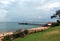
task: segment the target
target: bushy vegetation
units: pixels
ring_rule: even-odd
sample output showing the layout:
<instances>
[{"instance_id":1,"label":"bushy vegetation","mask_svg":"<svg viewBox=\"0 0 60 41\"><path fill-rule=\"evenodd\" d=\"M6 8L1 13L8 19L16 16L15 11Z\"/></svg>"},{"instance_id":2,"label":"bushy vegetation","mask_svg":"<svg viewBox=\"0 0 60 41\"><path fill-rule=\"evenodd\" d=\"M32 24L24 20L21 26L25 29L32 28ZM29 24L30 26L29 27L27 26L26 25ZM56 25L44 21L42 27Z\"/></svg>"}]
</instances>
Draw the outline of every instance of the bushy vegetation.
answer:
<instances>
[{"instance_id":1,"label":"bushy vegetation","mask_svg":"<svg viewBox=\"0 0 60 41\"><path fill-rule=\"evenodd\" d=\"M10 35L8 35L4 37L5 38L1 40L3 41L12 41L13 39L14 38Z\"/></svg>"},{"instance_id":2,"label":"bushy vegetation","mask_svg":"<svg viewBox=\"0 0 60 41\"><path fill-rule=\"evenodd\" d=\"M59 23L52 23L51 27L59 26Z\"/></svg>"},{"instance_id":3,"label":"bushy vegetation","mask_svg":"<svg viewBox=\"0 0 60 41\"><path fill-rule=\"evenodd\" d=\"M5 36L2 40L5 41L12 41L12 40L20 37L20 38L24 37L26 37L24 36L28 34L28 30L24 30L22 33L19 29L19 31L16 31L14 34Z\"/></svg>"}]
</instances>

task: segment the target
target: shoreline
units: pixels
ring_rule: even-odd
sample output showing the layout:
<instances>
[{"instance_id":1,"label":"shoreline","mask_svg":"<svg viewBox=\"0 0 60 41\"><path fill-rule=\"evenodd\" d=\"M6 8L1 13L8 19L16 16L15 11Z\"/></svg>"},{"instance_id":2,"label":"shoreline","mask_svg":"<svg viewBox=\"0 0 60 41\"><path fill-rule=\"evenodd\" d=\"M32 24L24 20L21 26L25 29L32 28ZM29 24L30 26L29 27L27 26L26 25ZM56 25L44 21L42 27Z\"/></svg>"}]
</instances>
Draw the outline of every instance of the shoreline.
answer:
<instances>
[{"instance_id":1,"label":"shoreline","mask_svg":"<svg viewBox=\"0 0 60 41\"><path fill-rule=\"evenodd\" d=\"M4 36L13 34L13 32L3 32L5 33L0 33L0 37L4 37Z\"/></svg>"},{"instance_id":2,"label":"shoreline","mask_svg":"<svg viewBox=\"0 0 60 41\"><path fill-rule=\"evenodd\" d=\"M26 30L44 30L50 28L50 27L43 27L44 26L36 27L36 28L31 28ZM4 36L14 34L14 32L16 32L17 30L13 32L13 31L9 31L9 32L3 32L3 33L0 33L0 37ZM19 29L18 29L19 30Z\"/></svg>"},{"instance_id":3,"label":"shoreline","mask_svg":"<svg viewBox=\"0 0 60 41\"><path fill-rule=\"evenodd\" d=\"M44 27L46 26L41 26L39 27L27 29L29 34L31 33L38 32L40 31L49 29L51 27L48 26ZM3 40L5 36L14 34L16 31L14 32L8 32L0 33L0 41L2 41L2 38ZM25 30L21 31L24 32L24 31ZM19 30L19 29L18 28L18 30Z\"/></svg>"}]
</instances>

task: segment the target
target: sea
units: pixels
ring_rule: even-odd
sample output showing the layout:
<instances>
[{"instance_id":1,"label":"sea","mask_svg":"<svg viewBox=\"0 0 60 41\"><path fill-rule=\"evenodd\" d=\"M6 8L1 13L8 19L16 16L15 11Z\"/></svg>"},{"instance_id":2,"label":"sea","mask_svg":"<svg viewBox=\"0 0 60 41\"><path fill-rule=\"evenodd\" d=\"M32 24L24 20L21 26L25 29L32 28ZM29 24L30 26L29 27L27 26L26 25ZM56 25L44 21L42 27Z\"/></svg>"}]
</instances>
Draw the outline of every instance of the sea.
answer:
<instances>
[{"instance_id":1,"label":"sea","mask_svg":"<svg viewBox=\"0 0 60 41\"><path fill-rule=\"evenodd\" d=\"M34 28L39 26L41 25L26 25L18 24L18 22L0 22L0 33L9 32L13 31L11 32L13 32L20 29L27 29Z\"/></svg>"}]
</instances>

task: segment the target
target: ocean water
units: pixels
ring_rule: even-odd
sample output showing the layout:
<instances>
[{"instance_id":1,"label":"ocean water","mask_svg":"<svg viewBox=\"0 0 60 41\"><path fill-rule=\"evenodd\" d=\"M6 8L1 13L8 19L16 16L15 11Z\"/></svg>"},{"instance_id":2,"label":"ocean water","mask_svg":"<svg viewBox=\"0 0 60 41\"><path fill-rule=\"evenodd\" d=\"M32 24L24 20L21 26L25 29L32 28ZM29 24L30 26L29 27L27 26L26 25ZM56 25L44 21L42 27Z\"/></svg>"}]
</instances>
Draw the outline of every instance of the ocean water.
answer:
<instances>
[{"instance_id":1,"label":"ocean water","mask_svg":"<svg viewBox=\"0 0 60 41\"><path fill-rule=\"evenodd\" d=\"M19 22L0 22L0 33L8 32L11 31L15 31L19 29L25 29L34 28L38 26L36 25L21 25L17 23Z\"/></svg>"}]
</instances>

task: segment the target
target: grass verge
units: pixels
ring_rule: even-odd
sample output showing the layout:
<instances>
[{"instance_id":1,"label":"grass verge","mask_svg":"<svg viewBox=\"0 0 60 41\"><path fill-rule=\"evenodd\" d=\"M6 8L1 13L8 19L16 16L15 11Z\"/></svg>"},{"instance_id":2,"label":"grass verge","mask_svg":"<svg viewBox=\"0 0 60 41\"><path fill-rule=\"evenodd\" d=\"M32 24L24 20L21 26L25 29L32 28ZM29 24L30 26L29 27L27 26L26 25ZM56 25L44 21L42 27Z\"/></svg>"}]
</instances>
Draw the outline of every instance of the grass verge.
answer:
<instances>
[{"instance_id":1,"label":"grass verge","mask_svg":"<svg viewBox=\"0 0 60 41\"><path fill-rule=\"evenodd\" d=\"M25 36L24 38L18 38L12 41L60 41L60 26L55 26L57 27L53 27L47 30L40 32L39 32Z\"/></svg>"}]
</instances>

